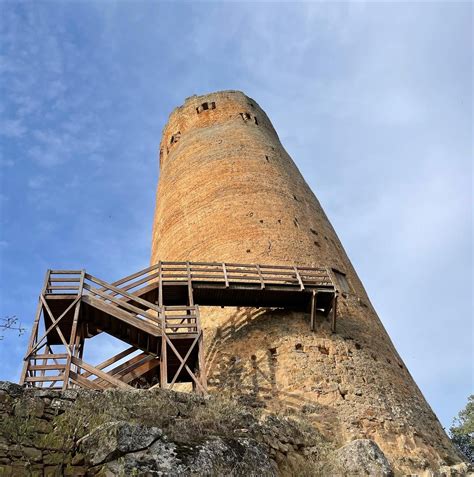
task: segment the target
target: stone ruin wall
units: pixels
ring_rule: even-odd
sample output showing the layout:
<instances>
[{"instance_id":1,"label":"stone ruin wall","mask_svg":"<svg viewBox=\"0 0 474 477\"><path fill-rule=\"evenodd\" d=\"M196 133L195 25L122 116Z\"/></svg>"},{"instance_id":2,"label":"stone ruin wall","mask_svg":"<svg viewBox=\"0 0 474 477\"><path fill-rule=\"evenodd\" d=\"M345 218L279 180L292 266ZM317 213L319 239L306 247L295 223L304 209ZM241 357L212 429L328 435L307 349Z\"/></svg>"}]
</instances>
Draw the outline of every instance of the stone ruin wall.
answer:
<instances>
[{"instance_id":1,"label":"stone ruin wall","mask_svg":"<svg viewBox=\"0 0 474 477\"><path fill-rule=\"evenodd\" d=\"M339 296L337 334L332 334L327 320L319 316L317 332L309 331L309 313L248 308L203 308L202 313L210 392L219 392L272 409L303 410L316 427L328 437L342 443L358 438L372 438L400 471L412 472L435 467L441 462L452 464L460 461L443 429L394 348L336 234L317 199L282 145L268 117L255 101L235 90L187 99L184 105L173 111L164 130L160 148L160 173L152 241L152 264L161 260L206 261L317 266L328 266L346 274L351 291ZM315 150L314 167L322 160Z\"/></svg>"}]
</instances>

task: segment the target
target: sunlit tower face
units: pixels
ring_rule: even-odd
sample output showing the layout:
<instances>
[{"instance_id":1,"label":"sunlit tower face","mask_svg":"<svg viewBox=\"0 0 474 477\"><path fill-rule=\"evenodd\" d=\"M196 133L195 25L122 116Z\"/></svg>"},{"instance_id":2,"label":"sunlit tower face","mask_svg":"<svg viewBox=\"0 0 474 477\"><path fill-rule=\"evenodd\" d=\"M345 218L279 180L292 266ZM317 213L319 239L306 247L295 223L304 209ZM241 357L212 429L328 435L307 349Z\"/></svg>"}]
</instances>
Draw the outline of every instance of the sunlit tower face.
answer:
<instances>
[{"instance_id":1,"label":"sunlit tower face","mask_svg":"<svg viewBox=\"0 0 474 477\"><path fill-rule=\"evenodd\" d=\"M172 112L163 133L160 149L160 173L153 229L151 263L157 263L161 260L271 264L291 266L328 267L339 289L338 332L333 333L329 322L320 316L313 332L309 326L309 310L251 309L247 308L203 309L201 317L205 334L206 364L211 392L220 392L273 409L287 408L308 409L307 418L331 439L346 441L356 438L372 438L399 468L413 471L424 458L428 462L455 459L450 442L404 365L379 319L359 279L322 207L282 145L268 117L255 101L240 92L226 91L188 99ZM314 167L326 159L314 151Z\"/></svg>"}]
</instances>

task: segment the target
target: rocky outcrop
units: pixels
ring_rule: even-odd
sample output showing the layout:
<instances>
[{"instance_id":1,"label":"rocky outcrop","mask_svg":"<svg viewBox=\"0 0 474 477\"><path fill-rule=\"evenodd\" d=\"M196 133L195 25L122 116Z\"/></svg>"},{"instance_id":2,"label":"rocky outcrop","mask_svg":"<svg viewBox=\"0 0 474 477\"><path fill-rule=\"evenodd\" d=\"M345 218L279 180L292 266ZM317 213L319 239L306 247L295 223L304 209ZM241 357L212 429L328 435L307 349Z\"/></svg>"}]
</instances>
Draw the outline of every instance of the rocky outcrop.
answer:
<instances>
[{"instance_id":1,"label":"rocky outcrop","mask_svg":"<svg viewBox=\"0 0 474 477\"><path fill-rule=\"evenodd\" d=\"M216 396L205 398L192 394L159 390L109 390L105 391L69 390L62 392L45 389L26 389L12 383L0 382L0 476L113 476L117 475L176 476L268 476L371 475L390 476L392 470L384 454L372 440L356 440L341 447L327 439L307 422L308 409L303 413L270 414L261 406L256 406L254 402L240 403ZM438 474L426 473L425 477L467 475L467 467L444 467Z\"/></svg>"},{"instance_id":2,"label":"rocky outcrop","mask_svg":"<svg viewBox=\"0 0 474 477\"><path fill-rule=\"evenodd\" d=\"M333 457L334 461L333 465L335 472L344 475L360 474L365 475L389 477L393 477L393 471L387 459L375 442L367 439L357 439L347 444L335 451Z\"/></svg>"},{"instance_id":3,"label":"rocky outcrop","mask_svg":"<svg viewBox=\"0 0 474 477\"><path fill-rule=\"evenodd\" d=\"M88 463L100 467L103 473L113 475L133 475L134 471L137 475L177 475L181 476L202 475L258 475L271 477L277 475L277 466L270 457L266 446L250 438L229 438L215 437L207 439L198 444L193 443L187 444L170 441L160 428L132 424L125 422L112 422L96 428L80 442L80 449Z\"/></svg>"}]
</instances>

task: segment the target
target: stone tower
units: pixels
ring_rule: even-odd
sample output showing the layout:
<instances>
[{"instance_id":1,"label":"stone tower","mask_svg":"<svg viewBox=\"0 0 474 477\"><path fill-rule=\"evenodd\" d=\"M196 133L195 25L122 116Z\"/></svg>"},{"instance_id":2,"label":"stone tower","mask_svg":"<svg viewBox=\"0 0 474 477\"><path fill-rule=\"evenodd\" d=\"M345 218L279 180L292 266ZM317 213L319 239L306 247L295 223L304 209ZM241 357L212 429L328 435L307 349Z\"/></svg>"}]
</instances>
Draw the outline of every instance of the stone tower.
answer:
<instances>
[{"instance_id":1,"label":"stone tower","mask_svg":"<svg viewBox=\"0 0 474 477\"><path fill-rule=\"evenodd\" d=\"M292 265L323 266L332 268L338 282L339 296L337 333L331 333L329 323L321 316L315 333L310 331L308 313L275 309L211 308L202 310L206 357L210 391L216 391L272 409L291 408L296 413L302 412L328 438L341 444L355 438L367 438L375 441L398 470L412 472L460 461L436 417L422 395L390 340L322 207L282 145L268 117L255 101L238 91L226 91L190 98L172 112L163 133L160 149L160 173L153 231L151 260L232 262Z\"/></svg>"}]
</instances>

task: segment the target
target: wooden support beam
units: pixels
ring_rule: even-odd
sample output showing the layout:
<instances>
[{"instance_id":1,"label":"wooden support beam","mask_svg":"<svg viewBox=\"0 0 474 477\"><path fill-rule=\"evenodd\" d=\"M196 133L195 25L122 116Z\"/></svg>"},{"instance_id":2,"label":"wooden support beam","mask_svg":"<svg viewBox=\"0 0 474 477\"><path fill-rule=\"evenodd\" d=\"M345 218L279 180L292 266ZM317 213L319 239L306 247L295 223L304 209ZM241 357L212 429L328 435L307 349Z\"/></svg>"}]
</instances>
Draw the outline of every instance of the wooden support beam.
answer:
<instances>
[{"instance_id":1,"label":"wooden support beam","mask_svg":"<svg viewBox=\"0 0 474 477\"><path fill-rule=\"evenodd\" d=\"M77 329L79 316L81 301L80 299L82 295L85 277L85 270L81 270L81 274L78 289L78 297L79 299L76 304L75 307L71 332L69 346L69 356L66 362L66 366L65 368L64 375L63 390L66 390L68 388L69 380L69 374L71 366L71 359L74 352L74 345L75 347Z\"/></svg>"},{"instance_id":2,"label":"wooden support beam","mask_svg":"<svg viewBox=\"0 0 474 477\"><path fill-rule=\"evenodd\" d=\"M28 377L26 378L26 382L50 382L55 381L53 382L62 381L64 377L63 374L59 374L61 375L53 376L44 376Z\"/></svg>"},{"instance_id":3,"label":"wooden support beam","mask_svg":"<svg viewBox=\"0 0 474 477\"><path fill-rule=\"evenodd\" d=\"M38 303L35 318L32 329L30 339L28 344L28 348L27 355L24 359L24 363L21 375L19 384L24 385L28 370L28 367L31 359L27 357L31 355L35 343L36 343L37 339L39 324L42 308L42 304L41 300L38 300Z\"/></svg>"},{"instance_id":4,"label":"wooden support beam","mask_svg":"<svg viewBox=\"0 0 474 477\"><path fill-rule=\"evenodd\" d=\"M166 329L166 325L165 320L164 313L160 312L160 318L162 321L162 333L161 342L160 365L160 382L161 388L166 389L168 385L167 362L167 350Z\"/></svg>"},{"instance_id":5,"label":"wooden support beam","mask_svg":"<svg viewBox=\"0 0 474 477\"><path fill-rule=\"evenodd\" d=\"M121 380L128 383L136 379L154 369L160 365L160 360L151 356L147 359L137 364L135 368L127 373L121 376Z\"/></svg>"},{"instance_id":6,"label":"wooden support beam","mask_svg":"<svg viewBox=\"0 0 474 477\"><path fill-rule=\"evenodd\" d=\"M30 352L33 353L40 348L40 345L44 340L52 329L56 328L56 330L60 338L67 350L68 354L70 354L67 343L61 331L57 326L61 319L70 311L80 298L81 297L76 297L63 313L56 319L53 315L44 297L44 295L40 295L40 299L43 305L51 319L52 323L48 329Z\"/></svg>"},{"instance_id":7,"label":"wooden support beam","mask_svg":"<svg viewBox=\"0 0 474 477\"><path fill-rule=\"evenodd\" d=\"M132 346L114 356L95 366L95 368L101 370L113 364L136 351L137 351L137 347ZM90 373L86 372L81 374L85 377L90 377Z\"/></svg>"},{"instance_id":8,"label":"wooden support beam","mask_svg":"<svg viewBox=\"0 0 474 477\"><path fill-rule=\"evenodd\" d=\"M331 323L331 331L334 333L336 333L336 327L337 307L337 303L338 297L336 292L333 299L332 322Z\"/></svg>"},{"instance_id":9,"label":"wooden support beam","mask_svg":"<svg viewBox=\"0 0 474 477\"><path fill-rule=\"evenodd\" d=\"M43 359L46 355L48 359L54 359L52 360L61 359L65 359L69 356L68 355L67 353L55 353L53 354L50 353L46 354L34 354L30 355L30 358L33 359Z\"/></svg>"},{"instance_id":10,"label":"wooden support beam","mask_svg":"<svg viewBox=\"0 0 474 477\"><path fill-rule=\"evenodd\" d=\"M23 358L25 359L20 379L20 385L24 385L30 361L31 360L26 358L33 353L33 347L37 342L38 336L39 324L41 316L42 308L42 301L38 298L38 303L34 321L28 345L27 353L27 357ZM46 272L41 293L42 296L44 294L50 278L51 271L49 268Z\"/></svg>"},{"instance_id":11,"label":"wooden support beam","mask_svg":"<svg viewBox=\"0 0 474 477\"><path fill-rule=\"evenodd\" d=\"M199 337L202 335L200 333L195 339L188 349L188 350L184 358L179 354L176 355L181 363L172 380L170 384L169 389L173 389L172 388L176 381L181 371L186 364L189 357L194 348L199 341Z\"/></svg>"},{"instance_id":12,"label":"wooden support beam","mask_svg":"<svg viewBox=\"0 0 474 477\"><path fill-rule=\"evenodd\" d=\"M196 319L198 327L199 334L198 351L198 358L199 378L205 395L207 392L207 374L205 365L204 348L203 337L203 333L201 325L200 312L198 305L196 308Z\"/></svg>"},{"instance_id":13,"label":"wooden support beam","mask_svg":"<svg viewBox=\"0 0 474 477\"><path fill-rule=\"evenodd\" d=\"M64 370L65 366L65 364L42 364L40 365L31 365L29 369L32 370ZM43 361L47 361L47 357L46 359L45 357Z\"/></svg>"},{"instance_id":14,"label":"wooden support beam","mask_svg":"<svg viewBox=\"0 0 474 477\"><path fill-rule=\"evenodd\" d=\"M316 290L313 290L312 295L311 306L311 310L310 327L311 331L315 331L316 316L317 310L317 296L318 294Z\"/></svg>"},{"instance_id":15,"label":"wooden support beam","mask_svg":"<svg viewBox=\"0 0 474 477\"><path fill-rule=\"evenodd\" d=\"M206 392L202 385L196 377L194 373L189 367L186 363L184 366L186 370L187 370L189 375L196 384L197 386L201 390L203 394L206 394ZM165 334L164 337L171 349L178 358L178 359L182 359L179 353L172 342L168 335Z\"/></svg>"},{"instance_id":16,"label":"wooden support beam","mask_svg":"<svg viewBox=\"0 0 474 477\"><path fill-rule=\"evenodd\" d=\"M128 373L144 362L150 359L154 359L154 356L144 352L133 357L127 361L117 366L111 370L107 371L107 374L117 377L118 379L122 379L122 376ZM86 376L90 373L82 373L82 376ZM97 378L96 381L101 381L100 378Z\"/></svg>"},{"instance_id":17,"label":"wooden support beam","mask_svg":"<svg viewBox=\"0 0 474 477\"><path fill-rule=\"evenodd\" d=\"M70 371L70 379L83 388L100 390L104 389L103 386L96 382L89 380L85 378L79 374L73 371Z\"/></svg>"},{"instance_id":18,"label":"wooden support beam","mask_svg":"<svg viewBox=\"0 0 474 477\"><path fill-rule=\"evenodd\" d=\"M159 279L158 292L158 306L161 308L163 305L163 290L162 263L163 262L159 261L158 266Z\"/></svg>"},{"instance_id":19,"label":"wooden support beam","mask_svg":"<svg viewBox=\"0 0 474 477\"><path fill-rule=\"evenodd\" d=\"M125 389L129 389L132 387L127 384L115 378L107 373L100 370L87 363L80 359L73 356L71 359L73 364L77 365L80 368L90 372L91 374L96 376L111 384L115 387L123 388Z\"/></svg>"}]
</instances>

